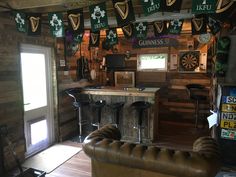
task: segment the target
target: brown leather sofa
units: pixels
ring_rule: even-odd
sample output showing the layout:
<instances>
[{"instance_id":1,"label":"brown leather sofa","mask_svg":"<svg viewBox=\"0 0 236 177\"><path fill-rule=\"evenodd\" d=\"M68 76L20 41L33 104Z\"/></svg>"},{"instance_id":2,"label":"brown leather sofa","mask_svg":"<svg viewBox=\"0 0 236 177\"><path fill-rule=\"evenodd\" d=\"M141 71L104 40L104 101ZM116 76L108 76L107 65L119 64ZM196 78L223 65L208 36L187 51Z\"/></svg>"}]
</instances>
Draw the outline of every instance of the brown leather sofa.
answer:
<instances>
[{"instance_id":1,"label":"brown leather sofa","mask_svg":"<svg viewBox=\"0 0 236 177\"><path fill-rule=\"evenodd\" d=\"M220 156L218 146L215 140L210 137L203 137L196 140L193 145L193 151L189 152L169 149L152 146L147 146L140 144L136 144L120 141L121 136L119 130L115 127L111 125L107 125L102 128L91 133L87 136L83 144L83 151L91 158L92 168L92 177L215 177L220 167Z\"/></svg>"}]
</instances>

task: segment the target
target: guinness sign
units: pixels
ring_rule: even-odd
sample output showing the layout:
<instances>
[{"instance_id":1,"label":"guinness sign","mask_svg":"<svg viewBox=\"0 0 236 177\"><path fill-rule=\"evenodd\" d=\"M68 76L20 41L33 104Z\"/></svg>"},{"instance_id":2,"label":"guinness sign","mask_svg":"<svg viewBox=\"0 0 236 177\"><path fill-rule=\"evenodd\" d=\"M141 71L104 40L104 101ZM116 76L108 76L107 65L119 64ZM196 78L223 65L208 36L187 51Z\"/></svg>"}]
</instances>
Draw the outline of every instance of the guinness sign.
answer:
<instances>
[{"instance_id":1,"label":"guinness sign","mask_svg":"<svg viewBox=\"0 0 236 177\"><path fill-rule=\"evenodd\" d=\"M89 47L99 47L100 37L100 31L96 32L91 32L90 34L90 38Z\"/></svg>"},{"instance_id":2,"label":"guinness sign","mask_svg":"<svg viewBox=\"0 0 236 177\"><path fill-rule=\"evenodd\" d=\"M123 25L122 30L124 35L127 39L132 38L133 34L134 28L132 23L129 24L124 26Z\"/></svg>"}]
</instances>

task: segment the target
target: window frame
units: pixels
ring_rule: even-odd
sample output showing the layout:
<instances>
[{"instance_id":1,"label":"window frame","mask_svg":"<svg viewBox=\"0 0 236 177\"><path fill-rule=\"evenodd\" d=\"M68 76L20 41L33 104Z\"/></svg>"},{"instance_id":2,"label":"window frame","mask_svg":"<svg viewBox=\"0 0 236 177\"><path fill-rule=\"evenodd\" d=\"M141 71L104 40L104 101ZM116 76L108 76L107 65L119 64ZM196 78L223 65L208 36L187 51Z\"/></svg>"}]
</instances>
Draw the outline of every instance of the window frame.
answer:
<instances>
[{"instance_id":1,"label":"window frame","mask_svg":"<svg viewBox=\"0 0 236 177\"><path fill-rule=\"evenodd\" d=\"M168 70L168 57L169 57L168 53L152 53L150 54L139 54L137 57L137 71L140 72L151 72L149 71L156 72L167 72ZM141 61L140 60L141 56L154 56L157 55L165 55L165 68L155 68L145 69L141 69L140 66Z\"/></svg>"}]
</instances>

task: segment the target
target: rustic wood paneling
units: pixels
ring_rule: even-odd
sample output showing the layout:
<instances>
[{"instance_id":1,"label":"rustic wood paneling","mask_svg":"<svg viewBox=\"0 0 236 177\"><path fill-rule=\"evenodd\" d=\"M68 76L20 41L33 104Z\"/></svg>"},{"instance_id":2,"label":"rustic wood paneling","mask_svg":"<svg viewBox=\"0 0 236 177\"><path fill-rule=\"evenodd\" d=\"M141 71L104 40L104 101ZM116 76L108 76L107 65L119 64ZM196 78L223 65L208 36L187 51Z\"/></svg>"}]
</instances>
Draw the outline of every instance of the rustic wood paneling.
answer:
<instances>
[{"instance_id":1,"label":"rustic wood paneling","mask_svg":"<svg viewBox=\"0 0 236 177\"><path fill-rule=\"evenodd\" d=\"M10 139L13 143L18 156L22 160L24 160L25 146L24 134L23 117L23 108L22 89L21 84L20 61L20 56L19 47L21 43L40 45L54 47L54 39L49 36L49 29L43 25L42 29L42 33L41 37L30 37L26 35L28 34L21 33L16 30L14 19L10 14L11 13L1 13L0 20L0 38L1 42L0 49L0 125L5 124L9 127L9 133ZM6 145L4 147L4 159L5 165L7 169L12 168L16 165L12 156L12 155Z\"/></svg>"}]
</instances>

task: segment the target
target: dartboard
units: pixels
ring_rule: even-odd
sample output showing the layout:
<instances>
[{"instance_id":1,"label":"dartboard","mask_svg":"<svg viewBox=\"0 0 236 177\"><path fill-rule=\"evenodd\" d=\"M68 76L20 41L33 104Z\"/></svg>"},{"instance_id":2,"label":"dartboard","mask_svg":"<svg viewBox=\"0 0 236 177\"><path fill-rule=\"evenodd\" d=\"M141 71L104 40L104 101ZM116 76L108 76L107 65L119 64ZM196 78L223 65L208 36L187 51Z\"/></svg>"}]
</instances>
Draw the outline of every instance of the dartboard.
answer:
<instances>
[{"instance_id":1,"label":"dartboard","mask_svg":"<svg viewBox=\"0 0 236 177\"><path fill-rule=\"evenodd\" d=\"M199 65L199 52L194 51L192 52L187 52L183 54L180 58L180 63L184 70L189 71L194 71Z\"/></svg>"}]
</instances>

